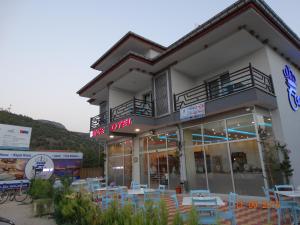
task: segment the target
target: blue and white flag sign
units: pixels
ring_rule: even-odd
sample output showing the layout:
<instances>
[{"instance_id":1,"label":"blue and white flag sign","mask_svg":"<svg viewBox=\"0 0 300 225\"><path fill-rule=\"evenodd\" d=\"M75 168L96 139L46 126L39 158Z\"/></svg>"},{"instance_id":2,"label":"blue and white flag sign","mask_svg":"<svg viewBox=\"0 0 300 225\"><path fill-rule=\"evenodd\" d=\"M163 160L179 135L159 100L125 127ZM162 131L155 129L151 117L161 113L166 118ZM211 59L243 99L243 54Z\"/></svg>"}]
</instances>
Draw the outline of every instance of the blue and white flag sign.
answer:
<instances>
[{"instance_id":1,"label":"blue and white flag sign","mask_svg":"<svg viewBox=\"0 0 300 225\"><path fill-rule=\"evenodd\" d=\"M32 128L28 127L14 126L15 125L0 124L0 149L24 150L28 150L29 148L31 136Z\"/></svg>"},{"instance_id":2,"label":"blue and white flag sign","mask_svg":"<svg viewBox=\"0 0 300 225\"><path fill-rule=\"evenodd\" d=\"M180 120L189 120L194 119L201 118L205 116L205 103L203 102L204 103L200 103L190 106L180 109Z\"/></svg>"}]
</instances>

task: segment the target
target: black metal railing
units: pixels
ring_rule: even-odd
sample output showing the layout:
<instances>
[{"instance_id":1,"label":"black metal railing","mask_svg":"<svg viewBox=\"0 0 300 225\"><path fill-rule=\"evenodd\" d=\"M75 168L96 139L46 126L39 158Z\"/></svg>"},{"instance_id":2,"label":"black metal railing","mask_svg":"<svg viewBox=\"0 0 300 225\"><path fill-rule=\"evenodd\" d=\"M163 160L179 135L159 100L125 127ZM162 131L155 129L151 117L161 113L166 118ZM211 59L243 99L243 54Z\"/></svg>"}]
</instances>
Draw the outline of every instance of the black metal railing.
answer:
<instances>
[{"instance_id":1,"label":"black metal railing","mask_svg":"<svg viewBox=\"0 0 300 225\"><path fill-rule=\"evenodd\" d=\"M133 99L126 102L114 108L110 109L110 122L118 120L127 116L132 116L132 115L148 117L152 117L153 115L154 110L153 109L153 102L141 100L139 99L133 98Z\"/></svg>"},{"instance_id":2,"label":"black metal railing","mask_svg":"<svg viewBox=\"0 0 300 225\"><path fill-rule=\"evenodd\" d=\"M250 88L255 87L264 91L270 94L274 94L274 90L271 76L267 75L255 68L250 63L249 66L227 74L224 74L209 82L205 82L200 85L180 93L174 95L174 104L175 112L185 107L193 105L199 103L222 97L245 90Z\"/></svg>"},{"instance_id":3,"label":"black metal railing","mask_svg":"<svg viewBox=\"0 0 300 225\"><path fill-rule=\"evenodd\" d=\"M104 112L96 116L91 118L90 121L90 130L93 130L99 128L99 127L107 125L108 119L108 115L107 111L105 112Z\"/></svg>"}]
</instances>

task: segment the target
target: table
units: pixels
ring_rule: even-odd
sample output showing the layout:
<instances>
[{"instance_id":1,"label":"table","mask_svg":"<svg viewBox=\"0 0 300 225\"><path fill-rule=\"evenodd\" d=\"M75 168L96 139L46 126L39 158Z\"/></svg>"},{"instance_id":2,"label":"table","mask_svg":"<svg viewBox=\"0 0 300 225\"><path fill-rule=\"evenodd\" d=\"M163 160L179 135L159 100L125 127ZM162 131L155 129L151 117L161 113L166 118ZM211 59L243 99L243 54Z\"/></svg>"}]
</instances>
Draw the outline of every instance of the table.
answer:
<instances>
[{"instance_id":1,"label":"table","mask_svg":"<svg viewBox=\"0 0 300 225\"><path fill-rule=\"evenodd\" d=\"M147 192L153 192L156 190L154 189L146 189L140 188L142 189L130 189L128 190L128 194L133 195L144 195L145 190Z\"/></svg>"},{"instance_id":2,"label":"table","mask_svg":"<svg viewBox=\"0 0 300 225\"><path fill-rule=\"evenodd\" d=\"M215 197L183 197L182 204L184 206L188 206L192 205L192 199L207 200L216 199L217 201L217 206L225 206L225 204L221 198L217 196L213 196ZM198 204L195 205L200 206L206 206L213 205L213 203L209 202L205 203L204 201L202 205L202 203Z\"/></svg>"},{"instance_id":3,"label":"table","mask_svg":"<svg viewBox=\"0 0 300 225\"><path fill-rule=\"evenodd\" d=\"M105 187L97 188L96 191L115 191L119 189L127 189L127 186L120 186L116 187Z\"/></svg>"},{"instance_id":4,"label":"table","mask_svg":"<svg viewBox=\"0 0 300 225\"><path fill-rule=\"evenodd\" d=\"M298 190L294 191L275 191L276 194L284 195L285 196L295 198L300 197L300 191Z\"/></svg>"}]
</instances>

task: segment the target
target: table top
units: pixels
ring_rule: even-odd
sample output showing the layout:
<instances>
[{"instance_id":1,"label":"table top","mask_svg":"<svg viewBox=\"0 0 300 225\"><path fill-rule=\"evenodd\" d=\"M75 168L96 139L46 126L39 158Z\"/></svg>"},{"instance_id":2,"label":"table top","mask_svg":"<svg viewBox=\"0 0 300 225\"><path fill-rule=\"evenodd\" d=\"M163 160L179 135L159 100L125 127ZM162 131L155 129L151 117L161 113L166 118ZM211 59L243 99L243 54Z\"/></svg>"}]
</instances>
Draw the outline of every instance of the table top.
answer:
<instances>
[{"instance_id":1,"label":"table top","mask_svg":"<svg viewBox=\"0 0 300 225\"><path fill-rule=\"evenodd\" d=\"M128 189L128 194L135 195L143 195L145 191L148 192L153 192L156 190L154 189L145 189L141 188L139 189Z\"/></svg>"},{"instance_id":2,"label":"table top","mask_svg":"<svg viewBox=\"0 0 300 225\"><path fill-rule=\"evenodd\" d=\"M192 205L192 199L196 199L207 200L216 199L217 201L217 205L220 206L225 206L225 204L221 198L217 196L209 197L205 196L207 197L183 197L182 204L184 206L188 206ZM209 202L205 203L204 201L203 203L197 204L195 205L202 206L206 206L213 205L213 203Z\"/></svg>"},{"instance_id":3,"label":"table top","mask_svg":"<svg viewBox=\"0 0 300 225\"><path fill-rule=\"evenodd\" d=\"M100 191L114 191L121 188L121 189L125 189L128 187L126 186L119 186L117 187L104 187L98 188L95 190Z\"/></svg>"},{"instance_id":4,"label":"table top","mask_svg":"<svg viewBox=\"0 0 300 225\"><path fill-rule=\"evenodd\" d=\"M275 193L289 197L300 197L300 191L298 190L294 190L296 191L275 191Z\"/></svg>"}]
</instances>

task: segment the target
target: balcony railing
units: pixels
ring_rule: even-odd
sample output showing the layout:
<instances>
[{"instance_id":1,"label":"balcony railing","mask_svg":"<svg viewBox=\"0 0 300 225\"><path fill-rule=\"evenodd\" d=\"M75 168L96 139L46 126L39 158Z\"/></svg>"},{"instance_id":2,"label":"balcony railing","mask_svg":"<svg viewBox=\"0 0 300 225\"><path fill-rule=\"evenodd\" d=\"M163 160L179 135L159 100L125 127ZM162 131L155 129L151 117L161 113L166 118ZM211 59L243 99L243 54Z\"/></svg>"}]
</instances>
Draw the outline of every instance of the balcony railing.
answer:
<instances>
[{"instance_id":1,"label":"balcony railing","mask_svg":"<svg viewBox=\"0 0 300 225\"><path fill-rule=\"evenodd\" d=\"M243 91L250 88L255 87L261 90L270 94L274 94L274 90L271 76L267 75L255 68L250 64L248 66L231 73L225 74L209 82L205 82L202 84L193 88L180 93L174 95L174 107L176 111L180 110L182 108L193 105L199 103L204 102L229 95L235 93Z\"/></svg>"},{"instance_id":2,"label":"balcony railing","mask_svg":"<svg viewBox=\"0 0 300 225\"><path fill-rule=\"evenodd\" d=\"M153 115L154 110L153 109L153 102L141 100L134 98L133 99L126 102L114 108L110 109L110 118L111 122L114 121L118 120L127 116L138 115L136 116L152 117Z\"/></svg>"},{"instance_id":3,"label":"balcony railing","mask_svg":"<svg viewBox=\"0 0 300 225\"><path fill-rule=\"evenodd\" d=\"M99 128L99 127L107 125L108 119L108 113L106 112L104 112L96 116L91 118L90 121L90 130L93 130Z\"/></svg>"}]
</instances>

